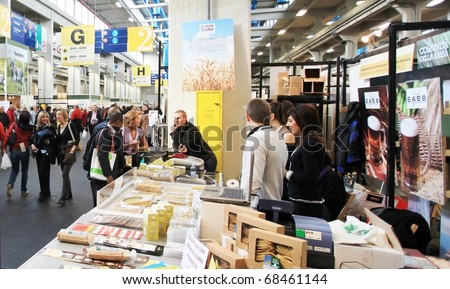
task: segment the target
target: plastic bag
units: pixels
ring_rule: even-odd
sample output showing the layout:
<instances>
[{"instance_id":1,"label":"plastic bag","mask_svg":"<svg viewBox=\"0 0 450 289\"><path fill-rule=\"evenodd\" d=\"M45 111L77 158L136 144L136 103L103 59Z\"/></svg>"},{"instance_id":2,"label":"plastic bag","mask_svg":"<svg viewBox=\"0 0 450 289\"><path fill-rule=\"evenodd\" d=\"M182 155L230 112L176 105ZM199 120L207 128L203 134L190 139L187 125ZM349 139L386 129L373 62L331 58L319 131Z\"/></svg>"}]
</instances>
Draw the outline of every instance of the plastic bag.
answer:
<instances>
[{"instance_id":1,"label":"plastic bag","mask_svg":"<svg viewBox=\"0 0 450 289\"><path fill-rule=\"evenodd\" d=\"M11 168L12 166L12 164L8 154L5 153L2 158L1 169L6 169L4 170Z\"/></svg>"},{"instance_id":2,"label":"plastic bag","mask_svg":"<svg viewBox=\"0 0 450 289\"><path fill-rule=\"evenodd\" d=\"M82 134L82 138L85 139L86 138L88 134L86 129L84 130L83 130Z\"/></svg>"}]
</instances>

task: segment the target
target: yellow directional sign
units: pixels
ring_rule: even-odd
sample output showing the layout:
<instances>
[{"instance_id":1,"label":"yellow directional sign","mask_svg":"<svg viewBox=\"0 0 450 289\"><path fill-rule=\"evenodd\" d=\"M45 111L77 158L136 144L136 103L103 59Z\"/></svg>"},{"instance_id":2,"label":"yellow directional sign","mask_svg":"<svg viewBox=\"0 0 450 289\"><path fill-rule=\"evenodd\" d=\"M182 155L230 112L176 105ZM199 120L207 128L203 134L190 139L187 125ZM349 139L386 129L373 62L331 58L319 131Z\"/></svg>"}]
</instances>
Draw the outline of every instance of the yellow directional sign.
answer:
<instances>
[{"instance_id":1,"label":"yellow directional sign","mask_svg":"<svg viewBox=\"0 0 450 289\"><path fill-rule=\"evenodd\" d=\"M154 38L153 27L149 26L147 27L128 27L128 52L134 51L141 52L149 52L153 51L153 42Z\"/></svg>"},{"instance_id":2,"label":"yellow directional sign","mask_svg":"<svg viewBox=\"0 0 450 289\"><path fill-rule=\"evenodd\" d=\"M11 15L10 10L6 7L2 5L0 5L0 36L10 38L11 24Z\"/></svg>"},{"instance_id":3,"label":"yellow directional sign","mask_svg":"<svg viewBox=\"0 0 450 289\"><path fill-rule=\"evenodd\" d=\"M96 62L94 60L95 46L95 25L88 25L86 26L68 26L62 28L61 38L62 50L61 61L61 65L66 66L92 65Z\"/></svg>"},{"instance_id":4,"label":"yellow directional sign","mask_svg":"<svg viewBox=\"0 0 450 289\"><path fill-rule=\"evenodd\" d=\"M151 86L151 73L150 66L148 65L146 66L132 66L132 85L135 86Z\"/></svg>"}]
</instances>

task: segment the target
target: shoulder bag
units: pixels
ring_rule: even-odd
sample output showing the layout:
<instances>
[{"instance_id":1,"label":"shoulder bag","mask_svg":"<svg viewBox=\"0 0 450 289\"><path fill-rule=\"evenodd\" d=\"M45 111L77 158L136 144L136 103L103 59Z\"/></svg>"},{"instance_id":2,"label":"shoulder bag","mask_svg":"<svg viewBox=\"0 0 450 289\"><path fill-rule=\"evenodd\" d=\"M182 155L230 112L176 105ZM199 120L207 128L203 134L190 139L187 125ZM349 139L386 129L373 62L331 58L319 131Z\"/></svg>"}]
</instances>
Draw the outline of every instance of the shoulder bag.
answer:
<instances>
[{"instance_id":1,"label":"shoulder bag","mask_svg":"<svg viewBox=\"0 0 450 289\"><path fill-rule=\"evenodd\" d=\"M94 148L92 156L90 169L89 173L91 178L96 180L105 181L106 181L106 178L101 167L98 156L98 140L97 142L97 146ZM112 169L114 166L115 161L117 156L115 152L114 145L114 138L115 137L111 136L111 149L108 156L110 168ZM102 134L103 133L99 133L99 140Z\"/></svg>"},{"instance_id":2,"label":"shoulder bag","mask_svg":"<svg viewBox=\"0 0 450 289\"><path fill-rule=\"evenodd\" d=\"M15 128L15 124L14 122L14 127L11 132L7 141L7 145L13 146L16 142L16 137L17 139Z\"/></svg>"}]
</instances>

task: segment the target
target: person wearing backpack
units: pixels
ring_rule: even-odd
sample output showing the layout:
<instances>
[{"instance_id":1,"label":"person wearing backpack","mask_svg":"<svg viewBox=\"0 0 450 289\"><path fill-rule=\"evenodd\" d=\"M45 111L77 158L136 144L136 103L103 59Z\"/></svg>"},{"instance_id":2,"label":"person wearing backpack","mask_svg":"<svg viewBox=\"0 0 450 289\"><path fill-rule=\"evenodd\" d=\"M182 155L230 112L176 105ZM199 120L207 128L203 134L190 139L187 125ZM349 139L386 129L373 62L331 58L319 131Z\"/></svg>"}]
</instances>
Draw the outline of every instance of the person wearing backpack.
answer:
<instances>
[{"instance_id":1,"label":"person wearing backpack","mask_svg":"<svg viewBox=\"0 0 450 289\"><path fill-rule=\"evenodd\" d=\"M86 177L90 180L91 191L93 198L93 203L94 207L98 204L96 203L97 195L97 183L91 178L89 173L91 164L93 151L96 146L98 142L99 133L106 127L110 119L110 115L114 113L120 113L120 109L115 104L108 109L106 117L104 121L96 125L90 133L90 137L86 144L84 152L82 157L83 163L83 169L88 172Z\"/></svg>"}]
</instances>

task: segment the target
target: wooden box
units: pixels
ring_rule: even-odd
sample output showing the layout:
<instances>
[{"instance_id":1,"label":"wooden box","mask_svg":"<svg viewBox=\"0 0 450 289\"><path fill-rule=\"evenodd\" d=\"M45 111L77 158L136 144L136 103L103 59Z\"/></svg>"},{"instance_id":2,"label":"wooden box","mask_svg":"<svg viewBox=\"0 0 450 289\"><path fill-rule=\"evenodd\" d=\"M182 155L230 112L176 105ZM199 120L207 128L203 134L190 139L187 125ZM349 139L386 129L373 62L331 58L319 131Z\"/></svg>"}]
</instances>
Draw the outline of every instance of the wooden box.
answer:
<instances>
[{"instance_id":1,"label":"wooden box","mask_svg":"<svg viewBox=\"0 0 450 289\"><path fill-rule=\"evenodd\" d=\"M307 241L305 240L264 230L255 228L250 229L249 238L249 252L247 260L247 267L253 269L262 269L264 266L264 259L265 255L269 255L277 257L281 262L281 269L295 269L306 268L307 254Z\"/></svg>"}]
</instances>

